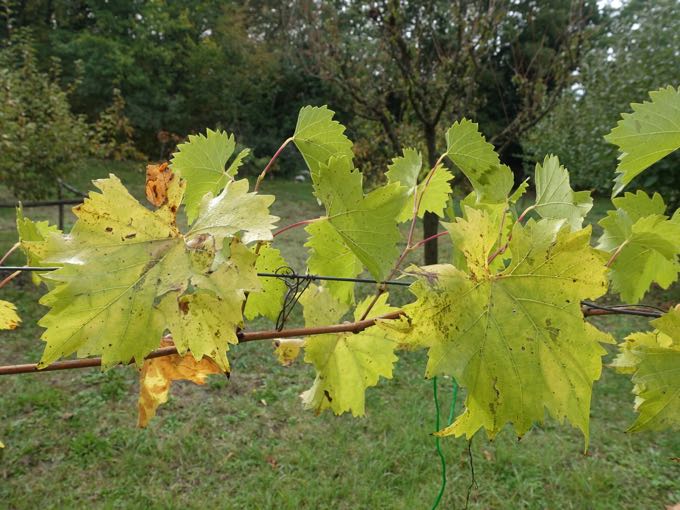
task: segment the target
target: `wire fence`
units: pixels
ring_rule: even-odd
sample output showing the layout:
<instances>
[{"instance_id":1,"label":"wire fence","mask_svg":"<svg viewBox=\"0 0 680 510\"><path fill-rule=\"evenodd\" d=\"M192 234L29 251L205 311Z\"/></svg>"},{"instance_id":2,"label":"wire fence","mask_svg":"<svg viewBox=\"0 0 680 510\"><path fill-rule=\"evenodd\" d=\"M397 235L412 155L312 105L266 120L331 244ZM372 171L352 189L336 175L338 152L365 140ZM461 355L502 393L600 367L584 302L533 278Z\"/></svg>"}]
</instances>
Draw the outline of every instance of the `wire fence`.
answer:
<instances>
[{"instance_id":1,"label":"wire fence","mask_svg":"<svg viewBox=\"0 0 680 510\"><path fill-rule=\"evenodd\" d=\"M57 200L29 201L17 201L13 203L0 203L0 209L5 208L15 208L20 205L24 208L47 207L58 207L58 225L60 230L64 230L64 221L65 213L64 206L81 204L87 195L72 185L57 178ZM77 197L78 198L65 198L65 191Z\"/></svg>"}]
</instances>

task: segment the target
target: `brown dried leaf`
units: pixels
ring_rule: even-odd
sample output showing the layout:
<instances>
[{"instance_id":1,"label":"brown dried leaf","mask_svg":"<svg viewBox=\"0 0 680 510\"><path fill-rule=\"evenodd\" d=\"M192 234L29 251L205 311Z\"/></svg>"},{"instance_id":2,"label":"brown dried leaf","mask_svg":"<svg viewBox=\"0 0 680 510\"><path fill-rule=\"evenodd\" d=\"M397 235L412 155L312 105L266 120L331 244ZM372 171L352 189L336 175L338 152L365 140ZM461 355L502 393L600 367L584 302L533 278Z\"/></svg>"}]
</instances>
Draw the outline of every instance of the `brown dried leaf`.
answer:
<instances>
[{"instance_id":1,"label":"brown dried leaf","mask_svg":"<svg viewBox=\"0 0 680 510\"><path fill-rule=\"evenodd\" d=\"M170 388L172 381L181 380L186 380L203 385L208 375L224 373L211 358L204 357L201 361L196 361L191 353L187 353L185 356L173 355L146 360L140 373L140 388L138 426L144 429L156 413L156 409L162 404L167 402ZM164 338L161 342L161 347L173 346L172 341Z\"/></svg>"},{"instance_id":2,"label":"brown dried leaf","mask_svg":"<svg viewBox=\"0 0 680 510\"><path fill-rule=\"evenodd\" d=\"M146 185L145 190L147 199L155 206L159 207L167 201L167 188L172 176L172 172L168 166L167 162L157 165L149 164L146 168Z\"/></svg>"}]
</instances>

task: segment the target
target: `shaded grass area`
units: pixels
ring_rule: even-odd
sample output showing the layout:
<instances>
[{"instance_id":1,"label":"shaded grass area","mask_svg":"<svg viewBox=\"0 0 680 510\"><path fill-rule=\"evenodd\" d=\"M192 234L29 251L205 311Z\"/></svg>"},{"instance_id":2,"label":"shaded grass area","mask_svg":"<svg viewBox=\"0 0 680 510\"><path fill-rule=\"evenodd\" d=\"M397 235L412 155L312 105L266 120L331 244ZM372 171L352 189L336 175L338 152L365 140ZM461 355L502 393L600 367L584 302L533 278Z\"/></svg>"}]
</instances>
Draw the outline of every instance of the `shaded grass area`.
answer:
<instances>
[{"instance_id":1,"label":"shaded grass area","mask_svg":"<svg viewBox=\"0 0 680 510\"><path fill-rule=\"evenodd\" d=\"M439 489L440 468L433 441L434 413L431 382L424 380L425 352L402 353L393 378L367 391L367 417L315 415L303 410L297 395L312 384L314 370L300 362L287 369L276 364L270 342L256 342L234 347L230 352L232 378L213 377L206 386L175 383L170 402L162 408L147 430L136 430L136 370L130 367L108 371L86 370L0 378L0 438L7 445L0 453L0 508L429 508ZM583 454L583 439L576 430L549 420L518 441L508 428L492 443L480 434L471 446L477 484L471 493L470 508L659 508L680 502L680 463L671 459L680 456L680 436L672 433L628 435L624 430L634 420L630 380L606 369L594 390L589 453ZM16 332L1 332L0 364L37 360L43 348L36 320L46 311L36 301L41 292L24 276L0 292L2 298L17 302L25 322ZM280 226L319 215L320 209L311 196L309 185L268 179L262 189L277 195L273 213L281 217ZM466 440L447 438L441 442L448 464L448 485L440 508L463 508L470 478ZM293 229L276 240L292 268L304 268L304 229ZM620 338L630 331L647 327L640 318L599 318L596 323ZM140 165L122 165L114 170L140 197L143 178ZM13 215L0 215L0 249L14 243ZM106 176L108 166L95 161L80 177ZM452 380L441 379L439 391L447 415ZM56 210L30 211L33 218L55 218ZM406 300L408 291L400 289L393 298L395 305ZM249 329L271 328L265 321L255 321ZM651 304L668 299L659 293L649 298ZM371 293L371 286L363 286L360 294ZM290 325L301 323L297 312Z\"/></svg>"}]
</instances>

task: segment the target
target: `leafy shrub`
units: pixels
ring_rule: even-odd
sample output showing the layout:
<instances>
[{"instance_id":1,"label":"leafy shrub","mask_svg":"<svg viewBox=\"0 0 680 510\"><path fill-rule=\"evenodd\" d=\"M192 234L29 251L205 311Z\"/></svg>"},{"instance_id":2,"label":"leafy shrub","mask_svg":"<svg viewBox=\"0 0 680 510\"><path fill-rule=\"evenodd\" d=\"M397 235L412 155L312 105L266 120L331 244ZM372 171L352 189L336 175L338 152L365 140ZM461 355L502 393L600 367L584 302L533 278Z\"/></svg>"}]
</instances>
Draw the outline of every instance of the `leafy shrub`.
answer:
<instances>
[{"instance_id":1,"label":"leafy shrub","mask_svg":"<svg viewBox=\"0 0 680 510\"><path fill-rule=\"evenodd\" d=\"M96 158L119 160L145 159L144 155L136 149L133 139L134 130L125 112L126 103L119 89L115 88L113 92L113 99L111 105L102 112L94 126L92 137L92 152Z\"/></svg>"},{"instance_id":2,"label":"leafy shrub","mask_svg":"<svg viewBox=\"0 0 680 510\"><path fill-rule=\"evenodd\" d=\"M49 74L39 69L30 34L20 33L0 49L0 182L6 185L19 198L44 198L56 189L56 179L67 175L87 153L88 139L88 127L84 120L71 112L66 91L58 84L59 68L56 61Z\"/></svg>"}]
</instances>

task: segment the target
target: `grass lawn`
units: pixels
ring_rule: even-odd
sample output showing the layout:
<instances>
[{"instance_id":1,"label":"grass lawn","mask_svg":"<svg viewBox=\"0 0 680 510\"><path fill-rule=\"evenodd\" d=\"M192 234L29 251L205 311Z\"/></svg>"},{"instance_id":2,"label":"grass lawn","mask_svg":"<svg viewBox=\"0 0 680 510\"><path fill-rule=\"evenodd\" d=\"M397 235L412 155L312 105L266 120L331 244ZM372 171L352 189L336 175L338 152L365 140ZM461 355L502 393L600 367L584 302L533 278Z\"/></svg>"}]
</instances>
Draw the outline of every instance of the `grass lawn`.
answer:
<instances>
[{"instance_id":1,"label":"grass lawn","mask_svg":"<svg viewBox=\"0 0 680 510\"><path fill-rule=\"evenodd\" d=\"M297 395L312 385L313 369L300 363L286 369L276 364L270 342L254 342L231 348L232 378L213 377L206 386L174 383L171 398L146 430L136 429L137 372L128 366L104 373L91 369L0 378L0 438L7 447L0 451L0 508L270 508L274 509L327 508L430 508L440 486L440 466L432 435L435 417L431 381L424 380L425 353L402 353L393 378L367 392L367 417L357 419L325 413L318 417L303 409ZM531 431L519 442L508 429L492 443L480 434L471 447L477 485L471 492L470 508L661 509L680 502L680 434L667 433L630 435L624 431L633 420L631 382L606 368L594 391L589 452L583 455L583 439L576 430L551 420ZM45 311L36 301L40 293L25 275L0 291L1 297L16 302L25 322L16 332L1 332L0 364L37 361L43 348L36 321ZM308 184L267 180L262 191L277 194L274 213L282 218L280 226L320 214ZM448 465L448 485L440 508L463 508L470 479L467 441L447 438L441 442ZM115 171L140 197L143 181L142 165L92 163L73 182L84 190L88 180ZM295 228L276 240L293 268L304 268L304 230ZM597 324L621 339L627 332L647 327L642 318L600 318ZM0 210L0 250L5 251L15 240L12 211ZM438 381L446 415L450 399L451 380ZM56 209L26 211L33 219L56 218ZM652 304L670 300L667 294L655 293L646 300ZM247 326L252 330L272 327L263 320ZM407 291L401 289L394 298L395 304L405 301ZM293 316L291 325L300 324L299 313ZM0 190L0 202L11 198ZM23 263L19 255L8 262Z\"/></svg>"}]
</instances>

